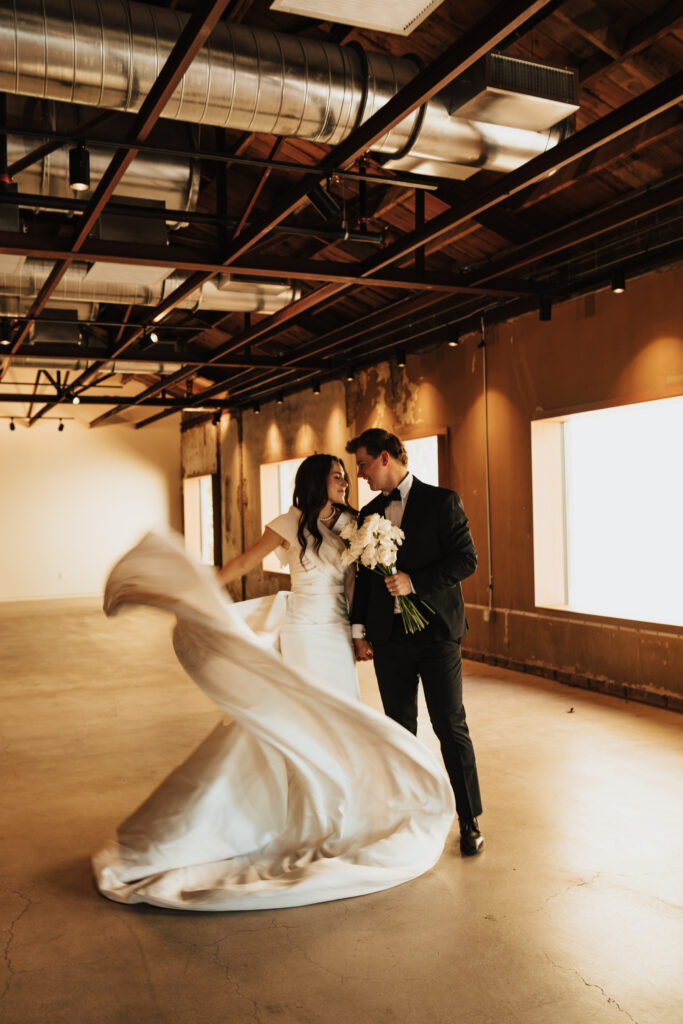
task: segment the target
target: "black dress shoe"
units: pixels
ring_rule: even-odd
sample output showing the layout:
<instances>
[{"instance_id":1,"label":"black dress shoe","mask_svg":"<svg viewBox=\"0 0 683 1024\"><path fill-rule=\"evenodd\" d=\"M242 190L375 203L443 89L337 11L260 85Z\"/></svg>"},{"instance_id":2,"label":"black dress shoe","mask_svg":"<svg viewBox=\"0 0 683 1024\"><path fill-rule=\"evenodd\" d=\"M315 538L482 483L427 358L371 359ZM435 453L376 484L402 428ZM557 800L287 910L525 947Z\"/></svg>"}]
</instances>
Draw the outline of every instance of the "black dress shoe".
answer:
<instances>
[{"instance_id":1,"label":"black dress shoe","mask_svg":"<svg viewBox=\"0 0 683 1024\"><path fill-rule=\"evenodd\" d=\"M462 856L473 856L478 854L482 851L484 844L484 838L479 830L477 818L471 820L459 819L460 831L460 848Z\"/></svg>"}]
</instances>

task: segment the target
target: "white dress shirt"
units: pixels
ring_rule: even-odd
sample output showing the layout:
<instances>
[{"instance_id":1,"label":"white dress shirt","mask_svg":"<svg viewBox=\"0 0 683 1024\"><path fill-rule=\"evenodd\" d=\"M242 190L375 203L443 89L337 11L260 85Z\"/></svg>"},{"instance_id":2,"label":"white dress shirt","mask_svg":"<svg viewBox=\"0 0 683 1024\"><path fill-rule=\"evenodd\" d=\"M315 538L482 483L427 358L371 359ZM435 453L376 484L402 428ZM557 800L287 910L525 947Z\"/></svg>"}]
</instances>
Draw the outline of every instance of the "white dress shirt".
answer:
<instances>
[{"instance_id":1,"label":"white dress shirt","mask_svg":"<svg viewBox=\"0 0 683 1024\"><path fill-rule=\"evenodd\" d=\"M408 472L404 478L398 483L397 488L401 496L400 501L395 499L388 504L384 510L383 515L387 519L394 525L400 527L402 522L405 507L412 484L413 480L413 474ZM351 628L352 630L352 638L363 638L365 635L365 628L363 624L354 623ZM400 614L400 608L397 596L394 603L394 614ZM412 592L415 593L415 591L411 581ZM385 491L384 494L391 493Z\"/></svg>"}]
</instances>

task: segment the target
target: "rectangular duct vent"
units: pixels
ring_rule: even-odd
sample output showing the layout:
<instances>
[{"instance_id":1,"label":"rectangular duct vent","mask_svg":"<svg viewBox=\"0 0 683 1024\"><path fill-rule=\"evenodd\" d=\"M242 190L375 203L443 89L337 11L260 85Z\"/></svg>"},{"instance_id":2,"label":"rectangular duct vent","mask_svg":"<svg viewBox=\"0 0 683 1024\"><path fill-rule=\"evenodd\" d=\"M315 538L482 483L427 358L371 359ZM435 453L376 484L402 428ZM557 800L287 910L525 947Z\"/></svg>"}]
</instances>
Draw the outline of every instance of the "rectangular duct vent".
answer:
<instances>
[{"instance_id":1,"label":"rectangular duct vent","mask_svg":"<svg viewBox=\"0 0 683 1024\"><path fill-rule=\"evenodd\" d=\"M578 77L575 71L550 66L493 53L478 62L454 83L450 90L449 111L451 115L471 120L536 131L545 131L578 110Z\"/></svg>"},{"instance_id":2,"label":"rectangular duct vent","mask_svg":"<svg viewBox=\"0 0 683 1024\"><path fill-rule=\"evenodd\" d=\"M441 4L444 0L361 0L344 0L343 5L337 0L273 0L270 9L323 21L337 22L341 20L346 24L378 31L407 36Z\"/></svg>"},{"instance_id":3,"label":"rectangular duct vent","mask_svg":"<svg viewBox=\"0 0 683 1024\"><path fill-rule=\"evenodd\" d=\"M56 310L51 308L49 312L51 323L45 323L38 319L34 323L33 333L31 339L31 343L80 344L80 332L77 320L77 314L69 310Z\"/></svg>"}]
</instances>

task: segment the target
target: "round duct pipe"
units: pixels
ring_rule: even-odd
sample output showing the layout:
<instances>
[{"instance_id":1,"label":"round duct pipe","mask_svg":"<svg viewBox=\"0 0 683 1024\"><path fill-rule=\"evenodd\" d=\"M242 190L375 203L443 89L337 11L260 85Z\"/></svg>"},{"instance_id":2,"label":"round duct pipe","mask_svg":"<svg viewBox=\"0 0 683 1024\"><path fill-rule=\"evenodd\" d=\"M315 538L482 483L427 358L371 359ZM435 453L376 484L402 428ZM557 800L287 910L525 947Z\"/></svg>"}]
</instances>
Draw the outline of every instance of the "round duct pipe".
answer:
<instances>
[{"instance_id":1,"label":"round duct pipe","mask_svg":"<svg viewBox=\"0 0 683 1024\"><path fill-rule=\"evenodd\" d=\"M131 163L116 189L115 195L163 202L169 210L195 210L200 184L199 163L190 159L163 157L141 152ZM31 164L15 176L20 192L64 198L74 198L69 183L69 148L59 148ZM91 192L95 189L114 155L115 149L97 145L89 145ZM7 137L8 164L10 165L23 157L46 140L22 138L9 133ZM175 227L181 226L176 223L168 226Z\"/></svg>"},{"instance_id":2,"label":"round duct pipe","mask_svg":"<svg viewBox=\"0 0 683 1024\"><path fill-rule=\"evenodd\" d=\"M50 298L50 305L57 304L71 308L82 303L107 303L127 305L155 306L186 281L188 274L174 273L155 284L135 284L125 280L117 280L117 266L113 264L74 262L67 269ZM227 274L214 277L176 304L177 308L271 314L300 298L300 289L293 284L262 281L252 282L232 279ZM53 268L53 262L48 260L28 259L14 273L0 273L0 303L6 299L15 301L19 312L20 304L34 299ZM112 276L109 280L101 280L102 267ZM2 310L11 314L12 309Z\"/></svg>"},{"instance_id":3,"label":"round duct pipe","mask_svg":"<svg viewBox=\"0 0 683 1024\"><path fill-rule=\"evenodd\" d=\"M182 369L184 364L177 362L157 362L151 361L139 362L133 362L122 360L103 361L91 359L75 359L55 357L51 358L45 358L22 355L15 355L12 360L12 366L36 369L52 369L74 371L83 371L96 365L100 372L119 373L140 373L162 375L169 375Z\"/></svg>"},{"instance_id":4,"label":"round duct pipe","mask_svg":"<svg viewBox=\"0 0 683 1024\"><path fill-rule=\"evenodd\" d=\"M301 138L336 145L415 77L418 70L415 61L220 21L190 67L164 110L164 117L197 124ZM0 0L0 91L126 111L138 111L189 17L175 10L119 0L96 3L86 0L22 0L21 4ZM405 118L372 146L377 151L408 159L428 173L459 177L483 168L506 171L545 151L558 140L552 129L537 131L480 122L475 118L454 116L448 93L441 93ZM447 172L454 165L467 169L461 174Z\"/></svg>"}]
</instances>

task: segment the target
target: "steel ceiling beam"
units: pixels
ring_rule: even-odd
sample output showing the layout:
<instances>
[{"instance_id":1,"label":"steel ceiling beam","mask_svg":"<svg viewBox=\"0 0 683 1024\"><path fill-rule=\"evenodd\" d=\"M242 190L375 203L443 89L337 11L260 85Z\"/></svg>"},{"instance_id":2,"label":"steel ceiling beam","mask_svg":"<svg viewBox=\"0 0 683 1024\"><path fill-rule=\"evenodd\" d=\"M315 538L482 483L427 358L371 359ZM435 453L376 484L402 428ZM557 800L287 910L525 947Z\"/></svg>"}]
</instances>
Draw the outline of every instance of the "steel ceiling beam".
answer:
<instances>
[{"instance_id":1,"label":"steel ceiling beam","mask_svg":"<svg viewBox=\"0 0 683 1024\"><path fill-rule=\"evenodd\" d=\"M391 173L365 173L337 168L332 171L314 166L302 168L301 164L243 155L239 150L231 153L199 148L193 149L155 145L151 143L133 143L105 138L83 136L82 141L87 145L108 146L112 148L135 147L139 152L174 158L185 158L218 163L242 165L277 172L301 174L303 168L322 179L334 175L353 181L365 181L371 184L391 185L395 187L436 191L440 183L432 177L409 172ZM73 141L74 134L45 130L30 129L14 126L6 129L7 133L20 137L51 140L59 148ZM117 117L124 118L133 116L117 113ZM247 132L246 142L254 137Z\"/></svg>"},{"instance_id":2,"label":"steel ceiling beam","mask_svg":"<svg viewBox=\"0 0 683 1024\"><path fill-rule=\"evenodd\" d=\"M417 248L431 241L437 240L463 222L521 192L537 181L545 179L549 173L593 152L625 132L679 103L683 98L683 71L602 118L516 170L500 178L498 182L475 193L462 203L459 210L450 210L428 221L421 230L412 232L363 265L363 274L371 283L373 274L396 262L406 258ZM292 319L287 315L288 307L249 331L237 336L216 351L223 354L270 332L270 321L277 319L276 327L285 320ZM326 301L331 293L327 287L319 298Z\"/></svg>"},{"instance_id":3,"label":"steel ceiling beam","mask_svg":"<svg viewBox=\"0 0 683 1024\"><path fill-rule=\"evenodd\" d=\"M370 276L383 268L412 254L415 249L444 237L459 225L546 177L550 171L554 171L595 150L642 123L678 104L683 100L683 70L560 143L556 146L502 177L500 181L477 193L455 210L450 210L432 219L421 229L387 247L384 251L364 264L364 275Z\"/></svg>"},{"instance_id":4,"label":"steel ceiling beam","mask_svg":"<svg viewBox=\"0 0 683 1024\"><path fill-rule=\"evenodd\" d=\"M311 350L319 354L326 348L344 345L347 360L349 356L348 343L361 334L374 353L401 344L406 345L416 337L439 330L470 315L468 311L449 305L441 312L424 308L420 310L412 307L408 299L396 304L390 319L381 310L367 318L363 324L353 323L331 332L293 354L289 365L293 366ZM552 232L533 243L519 247L503 260L505 265L497 264L496 270L516 268L541 259L565 248L571 248L641 216L658 211L683 200L683 175L674 181L643 194L639 194L607 211L598 211L595 215L583 219L578 225ZM567 288L551 282L536 283L536 297L524 306L505 304L504 309L526 311L535 305L541 292L567 298ZM208 396L219 393L229 387L229 382L222 381L201 393ZM393 322L395 326L391 341L377 348L377 342L386 336L384 328ZM235 392L230 390L231 397L248 389L241 387ZM424 330L418 330L431 322L432 326ZM446 300L442 298L439 303L442 307ZM471 276L477 278L476 271Z\"/></svg>"},{"instance_id":5,"label":"steel ceiling beam","mask_svg":"<svg viewBox=\"0 0 683 1024\"><path fill-rule=\"evenodd\" d=\"M353 270L361 264L344 262L327 262L322 260L286 259L264 256L248 256L226 269L222 263L200 257L197 250L155 246L147 246L143 243L129 247L119 242L95 241L90 238L78 253L79 260L117 265L136 265L188 272L193 274L206 273L207 278L226 271L260 278L326 282L359 287L441 291L448 292L474 291L495 294L523 294L530 290L527 282L507 280L480 287L470 285L449 274L428 273L420 277L409 271L396 271L367 278ZM20 232L0 232L0 251L29 258L62 260L71 257L71 247L52 237L28 236ZM197 286L192 282L191 291Z\"/></svg>"},{"instance_id":6,"label":"steel ceiling beam","mask_svg":"<svg viewBox=\"0 0 683 1024\"><path fill-rule=\"evenodd\" d=\"M188 403L183 399L148 398L136 404L167 409L173 412L180 411L188 407ZM108 405L120 401L120 396L112 395L95 395L91 396L81 395L78 400L80 405ZM37 396L33 394L10 394L0 393L0 403L46 401L49 396ZM209 408L219 410L225 407L225 403L206 400L208 401L202 404ZM70 392L70 387L66 389Z\"/></svg>"},{"instance_id":7,"label":"steel ceiling beam","mask_svg":"<svg viewBox=\"0 0 683 1024\"><path fill-rule=\"evenodd\" d=\"M463 204L460 211L449 211L432 219L422 228L391 246L366 268L365 273L371 275L374 270L407 257L418 247L447 233L451 228L527 187L531 184L546 177L549 170L563 166L609 142L624 132L675 105L683 98L683 71L596 122L552 149L505 176L496 184L477 193ZM238 347L243 343L254 339L254 329L236 337L216 351L220 352ZM266 333L268 326L267 322L255 328L262 334Z\"/></svg>"},{"instance_id":8,"label":"steel ceiling beam","mask_svg":"<svg viewBox=\"0 0 683 1024\"><path fill-rule=\"evenodd\" d=\"M163 110L198 51L204 44L231 0L210 0L192 15L180 35L157 79L136 116L128 140L132 145L147 138ZM108 168L96 188L71 243L71 256L56 264L29 310L30 319L42 310L90 233L119 182L137 153L136 148L118 149ZM16 352L28 335L29 327L27 323L13 341L9 357ZM5 360L4 369L9 365L9 360Z\"/></svg>"},{"instance_id":9,"label":"steel ceiling beam","mask_svg":"<svg viewBox=\"0 0 683 1024\"><path fill-rule=\"evenodd\" d=\"M674 107L621 135L610 143L584 156L564 167L551 177L538 183L519 195L511 205L514 210L525 210L546 198L560 192L588 176L596 173L625 158L631 159L636 153L678 131L683 123L683 114L679 108Z\"/></svg>"},{"instance_id":10,"label":"steel ceiling beam","mask_svg":"<svg viewBox=\"0 0 683 1024\"><path fill-rule=\"evenodd\" d=\"M457 211L449 211L432 219L422 228L391 246L374 261L366 263L364 272L371 280L371 274L410 255L416 248L445 235L455 226L547 176L549 170L563 166L609 142L630 129L680 102L683 97L683 71L613 112L504 177L496 184L477 193ZM285 322L292 320L290 306L256 327L216 349L216 358L270 331L274 320ZM315 304L316 296L320 301L340 292L336 285L328 285L307 297L309 309ZM97 423L103 422L116 411L112 410L97 419ZM209 393L221 386L217 384ZM182 374L175 379L184 379Z\"/></svg>"},{"instance_id":11,"label":"steel ceiling beam","mask_svg":"<svg viewBox=\"0 0 683 1024\"><path fill-rule=\"evenodd\" d=\"M490 260L484 269L475 269L465 277L473 283L484 283L488 277L497 278L511 270L518 270L556 253L565 251L639 218L656 212L683 200L683 174L664 184L652 186L641 193L616 203L612 207L578 219L566 226L552 231L518 247L510 253ZM540 286L536 285L537 294Z\"/></svg>"},{"instance_id":12,"label":"steel ceiling beam","mask_svg":"<svg viewBox=\"0 0 683 1024\"><path fill-rule=\"evenodd\" d=\"M201 368L207 366L206 357L211 355L211 349L177 352L161 343L143 351L127 351L123 361L130 363L138 362L142 364L159 363L181 363L189 367ZM89 351L86 346L46 342L32 343L25 353L33 359L62 359L66 361L95 362L100 365L116 361L101 351ZM270 357L254 355L229 355L210 365L217 369L243 368L250 369L281 369L283 365L283 358ZM324 361L312 358L305 361L306 368L315 371L326 369L327 365Z\"/></svg>"},{"instance_id":13,"label":"steel ceiling beam","mask_svg":"<svg viewBox=\"0 0 683 1024\"><path fill-rule=\"evenodd\" d=\"M7 173L12 177L20 173L28 167L64 146L78 140L83 141L85 135L93 128L99 125L111 121L118 113L114 111L104 111L78 124L70 135L66 137L54 138L38 146L8 166ZM11 129L6 129L7 134L19 134Z\"/></svg>"},{"instance_id":14,"label":"steel ceiling beam","mask_svg":"<svg viewBox=\"0 0 683 1024\"><path fill-rule=\"evenodd\" d=\"M232 0L209 0L190 17L133 122L127 141L131 143L142 142L148 137L167 103L199 50L205 43L224 12ZM24 325L11 348L11 355L15 353L28 335L31 319L41 312L96 223L119 182L137 154L137 148L117 149L109 166L97 186L79 224L78 231L72 241L72 256L56 264L29 310L29 322ZM51 407L47 406L28 421L30 425ZM10 359L6 359L0 372L0 380L10 363Z\"/></svg>"},{"instance_id":15,"label":"steel ceiling beam","mask_svg":"<svg viewBox=\"0 0 683 1024\"><path fill-rule=\"evenodd\" d=\"M610 56L604 53L597 54L585 62L579 70L579 78L582 86L586 86L598 75L608 73L655 42L661 37L674 29L683 16L683 0L671 0L628 30L618 53Z\"/></svg>"},{"instance_id":16,"label":"steel ceiling beam","mask_svg":"<svg viewBox=\"0 0 683 1024\"><path fill-rule=\"evenodd\" d=\"M331 173L338 167L344 170L394 126L460 75L523 24L550 4L552 0L536 0L525 2L505 0L398 92L392 99L328 153L316 167L303 169L303 178L260 223L242 234L225 256L224 266L227 267L256 244L299 206L321 171ZM327 285L312 294L318 299L308 297L287 307L287 316L282 310L268 319L273 329L334 294L346 292L348 285ZM152 323L212 276L198 274L160 304L151 318ZM103 422L106 417L98 417L97 423ZM138 335L133 335L129 342L135 340Z\"/></svg>"},{"instance_id":17,"label":"steel ceiling beam","mask_svg":"<svg viewBox=\"0 0 683 1024\"><path fill-rule=\"evenodd\" d=\"M488 327L536 310L536 303L527 297L505 302L487 310L482 309L444 313L444 319L419 332L419 338L457 326L462 336L479 330L482 314ZM295 382L283 382L270 378L263 389L240 387L234 396L249 395L236 403L229 402L229 408L245 408L255 401L269 401L277 392L291 388L294 383L297 389L309 386L315 379L324 382L339 376L339 368L321 376L304 372ZM628 279L666 265L672 261L681 257L681 247L679 242L663 246L656 252L649 252L635 259L627 260L623 263ZM361 368L372 365L398 347L407 347L416 335L416 328L423 325L411 323L409 334L392 334L387 341L385 335L379 345L373 345L372 354L362 353L355 358ZM562 294L562 301L594 291L601 286L610 287L604 270L599 270L575 282L573 286ZM142 420L135 424L136 430L164 417L164 413L159 413L146 420Z\"/></svg>"},{"instance_id":18,"label":"steel ceiling beam","mask_svg":"<svg viewBox=\"0 0 683 1024\"><path fill-rule=\"evenodd\" d=\"M531 2L516 0L505 0L455 43L446 49L440 57L422 70L373 115L350 133L346 139L333 148L317 165L317 169L332 172L336 166L345 169L372 147L375 142L463 73L521 25L549 4L551 0L535 0ZM249 231L242 234L226 255L226 264L233 262L268 234L270 230L298 207L311 188L311 175L305 167L303 177L261 221Z\"/></svg>"},{"instance_id":19,"label":"steel ceiling beam","mask_svg":"<svg viewBox=\"0 0 683 1024\"><path fill-rule=\"evenodd\" d=\"M224 266L229 266L260 241L298 207L322 172L331 173L337 168L346 169L388 131L469 68L518 27L549 4L552 0L536 0L525 2L506 0L395 94L393 98L335 147L314 167L302 167L302 180L287 191L282 200L258 223L242 233L225 255ZM156 309L156 317L170 310L213 275L197 275L168 296Z\"/></svg>"}]
</instances>

